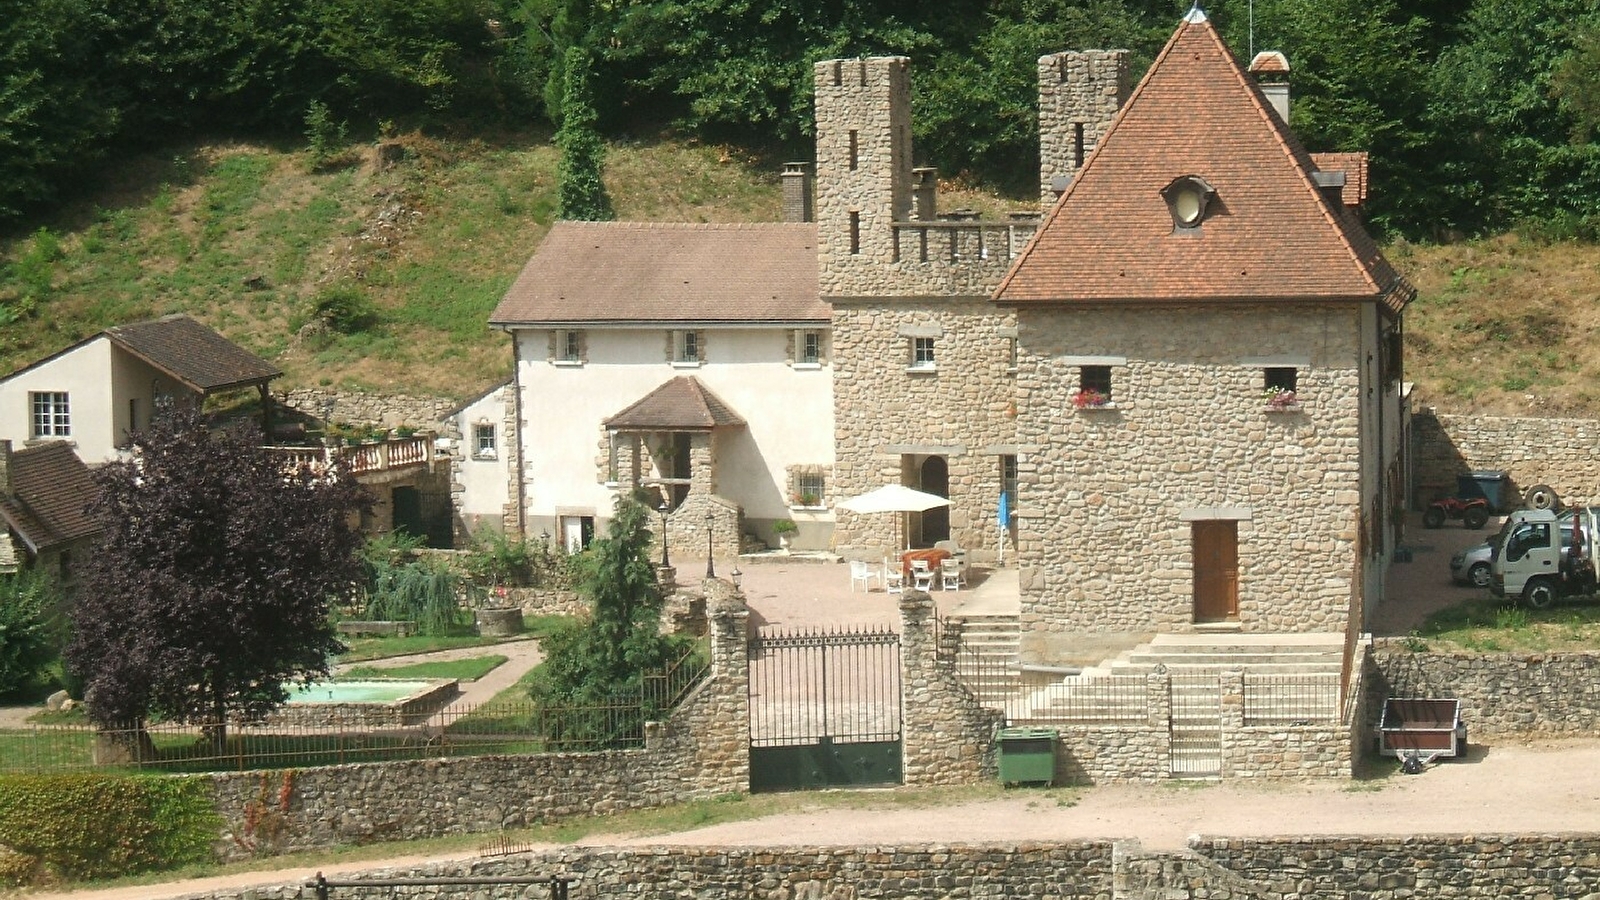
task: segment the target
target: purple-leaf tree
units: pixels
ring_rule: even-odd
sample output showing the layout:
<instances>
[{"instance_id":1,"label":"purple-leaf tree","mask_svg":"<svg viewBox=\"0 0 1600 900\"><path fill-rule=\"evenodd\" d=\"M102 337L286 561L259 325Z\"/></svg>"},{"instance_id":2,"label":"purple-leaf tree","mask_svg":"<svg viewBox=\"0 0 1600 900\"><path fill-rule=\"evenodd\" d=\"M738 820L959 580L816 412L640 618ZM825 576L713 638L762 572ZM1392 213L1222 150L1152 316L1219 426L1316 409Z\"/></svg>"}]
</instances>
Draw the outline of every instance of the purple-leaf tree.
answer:
<instances>
[{"instance_id":1,"label":"purple-leaf tree","mask_svg":"<svg viewBox=\"0 0 1600 900\"><path fill-rule=\"evenodd\" d=\"M147 717L203 724L218 750L223 749L229 716L253 718L286 701L289 685L327 676L330 656L343 650L328 616L331 600L348 595L362 573L357 553L363 540L351 521L368 503L363 490L347 473L290 465L263 450L258 431L249 425L209 426L197 411L178 408L159 416L148 432L132 435L130 459L105 466L95 474L102 492L94 510L106 530L85 569L73 615L75 630L66 661L84 680L88 714L102 729L138 728Z\"/></svg>"}]
</instances>

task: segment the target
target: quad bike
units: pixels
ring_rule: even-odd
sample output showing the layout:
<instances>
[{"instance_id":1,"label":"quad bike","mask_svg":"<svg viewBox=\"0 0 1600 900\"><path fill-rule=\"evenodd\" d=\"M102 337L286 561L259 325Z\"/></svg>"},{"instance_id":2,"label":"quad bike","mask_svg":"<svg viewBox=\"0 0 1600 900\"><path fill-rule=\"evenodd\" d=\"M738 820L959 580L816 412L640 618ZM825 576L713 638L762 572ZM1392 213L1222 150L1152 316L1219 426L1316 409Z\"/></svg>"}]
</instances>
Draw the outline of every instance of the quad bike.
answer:
<instances>
[{"instance_id":1,"label":"quad bike","mask_svg":"<svg viewBox=\"0 0 1600 900\"><path fill-rule=\"evenodd\" d=\"M1433 529L1441 527L1447 519L1462 521L1465 527L1476 530L1484 527L1488 520L1490 512L1487 500L1482 497L1471 498L1447 497L1432 502L1423 514L1423 523L1426 528Z\"/></svg>"}]
</instances>

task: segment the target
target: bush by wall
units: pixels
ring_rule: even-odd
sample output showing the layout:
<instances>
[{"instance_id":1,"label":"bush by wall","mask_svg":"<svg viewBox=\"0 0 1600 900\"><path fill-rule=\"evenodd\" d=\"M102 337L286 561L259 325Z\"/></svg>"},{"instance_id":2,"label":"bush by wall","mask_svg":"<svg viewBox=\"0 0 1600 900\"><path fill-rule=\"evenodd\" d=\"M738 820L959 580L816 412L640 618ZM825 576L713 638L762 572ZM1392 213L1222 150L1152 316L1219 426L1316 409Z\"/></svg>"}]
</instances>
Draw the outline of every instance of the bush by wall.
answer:
<instances>
[{"instance_id":1,"label":"bush by wall","mask_svg":"<svg viewBox=\"0 0 1600 900\"><path fill-rule=\"evenodd\" d=\"M208 782L198 779L88 774L22 775L0 777L0 845L13 851L12 864L6 867L13 877L40 868L51 874L74 879L102 877L174 867L212 859L212 844L222 824L214 809Z\"/></svg>"}]
</instances>

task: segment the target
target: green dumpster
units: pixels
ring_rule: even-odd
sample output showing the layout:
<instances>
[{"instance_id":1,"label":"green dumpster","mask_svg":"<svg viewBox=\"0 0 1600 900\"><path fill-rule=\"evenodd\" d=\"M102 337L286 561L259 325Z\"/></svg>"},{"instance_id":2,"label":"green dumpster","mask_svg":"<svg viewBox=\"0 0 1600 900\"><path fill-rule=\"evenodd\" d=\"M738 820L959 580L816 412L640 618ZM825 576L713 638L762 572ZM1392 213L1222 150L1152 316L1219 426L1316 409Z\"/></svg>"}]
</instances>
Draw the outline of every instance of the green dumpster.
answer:
<instances>
[{"instance_id":1,"label":"green dumpster","mask_svg":"<svg viewBox=\"0 0 1600 900\"><path fill-rule=\"evenodd\" d=\"M1039 783L1049 785L1054 781L1058 735L1054 729L1034 727L1002 728L998 735L999 776L1003 784Z\"/></svg>"}]
</instances>

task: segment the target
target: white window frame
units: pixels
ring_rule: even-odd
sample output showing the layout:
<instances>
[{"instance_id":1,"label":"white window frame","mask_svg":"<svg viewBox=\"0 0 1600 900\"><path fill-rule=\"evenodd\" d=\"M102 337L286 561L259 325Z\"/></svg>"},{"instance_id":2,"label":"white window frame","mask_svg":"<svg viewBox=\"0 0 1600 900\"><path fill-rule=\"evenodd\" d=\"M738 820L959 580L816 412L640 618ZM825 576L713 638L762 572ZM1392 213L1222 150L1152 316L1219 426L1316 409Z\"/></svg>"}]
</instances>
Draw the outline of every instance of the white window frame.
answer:
<instances>
[{"instance_id":1,"label":"white window frame","mask_svg":"<svg viewBox=\"0 0 1600 900\"><path fill-rule=\"evenodd\" d=\"M582 342L582 335L580 331L572 329L561 329L556 331L556 363L564 365L577 365L583 363Z\"/></svg>"},{"instance_id":2,"label":"white window frame","mask_svg":"<svg viewBox=\"0 0 1600 900\"><path fill-rule=\"evenodd\" d=\"M483 460L492 460L498 458L497 437L497 429L493 423L485 422L474 423L473 430L473 458Z\"/></svg>"},{"instance_id":3,"label":"white window frame","mask_svg":"<svg viewBox=\"0 0 1600 900\"><path fill-rule=\"evenodd\" d=\"M907 367L909 371L926 372L937 370L936 346L936 337L915 336L910 338L910 354L909 363Z\"/></svg>"},{"instance_id":4,"label":"white window frame","mask_svg":"<svg viewBox=\"0 0 1600 900\"><path fill-rule=\"evenodd\" d=\"M71 437L70 394L64 391L44 391L29 393L31 420L30 433L33 439L55 439Z\"/></svg>"},{"instance_id":5,"label":"white window frame","mask_svg":"<svg viewBox=\"0 0 1600 900\"><path fill-rule=\"evenodd\" d=\"M826 508L827 477L824 471L801 471L794 474L791 506L796 508L815 509ZM813 502L807 504L803 499L808 495L813 496ZM808 487L815 487L815 490L807 490Z\"/></svg>"},{"instance_id":6,"label":"white window frame","mask_svg":"<svg viewBox=\"0 0 1600 900\"><path fill-rule=\"evenodd\" d=\"M704 362L704 348L698 331L691 329L681 329L671 331L672 366L697 367Z\"/></svg>"}]
</instances>

